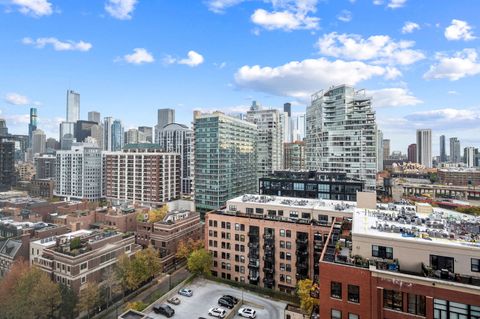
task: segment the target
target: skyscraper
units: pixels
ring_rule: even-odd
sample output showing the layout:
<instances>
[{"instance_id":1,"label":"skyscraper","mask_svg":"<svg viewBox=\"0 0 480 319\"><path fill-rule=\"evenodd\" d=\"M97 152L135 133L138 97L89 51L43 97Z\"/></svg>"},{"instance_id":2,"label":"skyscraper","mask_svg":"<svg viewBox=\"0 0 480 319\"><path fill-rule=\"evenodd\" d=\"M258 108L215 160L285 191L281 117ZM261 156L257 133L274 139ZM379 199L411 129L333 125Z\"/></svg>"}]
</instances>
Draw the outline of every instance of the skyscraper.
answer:
<instances>
[{"instance_id":1,"label":"skyscraper","mask_svg":"<svg viewBox=\"0 0 480 319\"><path fill-rule=\"evenodd\" d=\"M124 145L124 129L122 124L120 120L114 120L111 127L112 137L112 151L121 151Z\"/></svg>"},{"instance_id":2,"label":"skyscraper","mask_svg":"<svg viewBox=\"0 0 480 319\"><path fill-rule=\"evenodd\" d=\"M455 163L460 163L461 161L461 150L460 142L457 137L453 137L451 138L450 139L450 162Z\"/></svg>"},{"instance_id":3,"label":"skyscraper","mask_svg":"<svg viewBox=\"0 0 480 319\"><path fill-rule=\"evenodd\" d=\"M417 161L416 162L423 165L427 168L432 168L432 134L431 129L417 129L416 134L416 144L417 152L416 157Z\"/></svg>"},{"instance_id":4,"label":"skyscraper","mask_svg":"<svg viewBox=\"0 0 480 319\"><path fill-rule=\"evenodd\" d=\"M306 145L307 169L330 172L339 172L346 173L348 178L354 178L364 180L366 189L374 191L377 168L377 130L375 118L375 113L372 108L371 98L366 95L364 91L357 91L351 86L341 85L320 91L313 95L311 105L307 108L306 119Z\"/></svg>"},{"instance_id":5,"label":"skyscraper","mask_svg":"<svg viewBox=\"0 0 480 319\"><path fill-rule=\"evenodd\" d=\"M147 143L153 143L153 131L152 127L143 126L139 126L141 127L138 127L138 131L143 133L145 137Z\"/></svg>"},{"instance_id":6,"label":"skyscraper","mask_svg":"<svg viewBox=\"0 0 480 319\"><path fill-rule=\"evenodd\" d=\"M478 149L477 149L474 147L465 147L464 150L464 161L467 167L475 167L476 165L476 154L478 153Z\"/></svg>"},{"instance_id":7,"label":"skyscraper","mask_svg":"<svg viewBox=\"0 0 480 319\"><path fill-rule=\"evenodd\" d=\"M75 124L74 136L77 142L84 142L87 137L91 136L91 127L98 124L96 123L98 122L92 121L78 120Z\"/></svg>"},{"instance_id":8,"label":"skyscraper","mask_svg":"<svg viewBox=\"0 0 480 319\"><path fill-rule=\"evenodd\" d=\"M32 154L42 154L46 152L46 135L42 130L38 129L32 133Z\"/></svg>"},{"instance_id":9,"label":"skyscraper","mask_svg":"<svg viewBox=\"0 0 480 319\"><path fill-rule=\"evenodd\" d=\"M381 130L377 130L377 172L380 172L384 170L384 148L383 141L384 141L383 137L383 133Z\"/></svg>"},{"instance_id":10,"label":"skyscraper","mask_svg":"<svg viewBox=\"0 0 480 319\"><path fill-rule=\"evenodd\" d=\"M63 150L69 150L72 145L73 142L75 142L74 134L75 132L75 123L71 122L62 122L60 125L60 136L59 136L61 148Z\"/></svg>"},{"instance_id":11,"label":"skyscraper","mask_svg":"<svg viewBox=\"0 0 480 319\"><path fill-rule=\"evenodd\" d=\"M416 163L417 159L417 145L415 144L410 144L408 147L408 152L407 150L408 156L408 161L414 163Z\"/></svg>"},{"instance_id":12,"label":"skyscraper","mask_svg":"<svg viewBox=\"0 0 480 319\"><path fill-rule=\"evenodd\" d=\"M0 119L0 137L4 137L8 136L8 128L6 124L6 121L4 119Z\"/></svg>"},{"instance_id":13,"label":"skyscraper","mask_svg":"<svg viewBox=\"0 0 480 319\"><path fill-rule=\"evenodd\" d=\"M0 138L0 191L8 191L15 183L15 142L4 141Z\"/></svg>"},{"instance_id":14,"label":"skyscraper","mask_svg":"<svg viewBox=\"0 0 480 319\"><path fill-rule=\"evenodd\" d=\"M283 165L283 129L280 116L280 112L276 109L264 109L254 101L250 109L247 113L246 120L257 125L256 155L257 163L257 178L265 177L271 174L276 170L282 169Z\"/></svg>"},{"instance_id":15,"label":"skyscraper","mask_svg":"<svg viewBox=\"0 0 480 319\"><path fill-rule=\"evenodd\" d=\"M88 121L92 122L96 122L98 124L102 123L101 122L101 117L99 112L94 111L90 111L89 113L88 111Z\"/></svg>"},{"instance_id":16,"label":"skyscraper","mask_svg":"<svg viewBox=\"0 0 480 319\"><path fill-rule=\"evenodd\" d=\"M383 139L383 155L384 159L388 159L390 156L391 151L390 146L390 139Z\"/></svg>"},{"instance_id":17,"label":"skyscraper","mask_svg":"<svg viewBox=\"0 0 480 319\"><path fill-rule=\"evenodd\" d=\"M158 109L158 115L157 124L155 128L158 131L162 129L165 126L171 123L175 123L175 109L166 108L164 109Z\"/></svg>"},{"instance_id":18,"label":"skyscraper","mask_svg":"<svg viewBox=\"0 0 480 319\"><path fill-rule=\"evenodd\" d=\"M285 111L288 115L288 117L291 117L291 103L284 103L284 113Z\"/></svg>"},{"instance_id":19,"label":"skyscraper","mask_svg":"<svg viewBox=\"0 0 480 319\"><path fill-rule=\"evenodd\" d=\"M105 117L104 119L103 132L104 137L103 146L103 150L110 151L114 150L113 149L112 144L113 139L112 134L112 127L114 119L111 117Z\"/></svg>"},{"instance_id":20,"label":"skyscraper","mask_svg":"<svg viewBox=\"0 0 480 319\"><path fill-rule=\"evenodd\" d=\"M440 138L440 162L445 163L443 162L447 162L446 145L446 140L445 135L441 135Z\"/></svg>"},{"instance_id":21,"label":"skyscraper","mask_svg":"<svg viewBox=\"0 0 480 319\"><path fill-rule=\"evenodd\" d=\"M75 92L72 90L67 90L67 95L66 116L66 122L70 122L74 123L80 120L80 94Z\"/></svg>"},{"instance_id":22,"label":"skyscraper","mask_svg":"<svg viewBox=\"0 0 480 319\"><path fill-rule=\"evenodd\" d=\"M192 187L193 185L193 131L184 125L176 123L172 123L165 126L160 132L159 130L158 143L164 152L171 152L180 154L181 185L181 190L182 194L190 195L193 191Z\"/></svg>"},{"instance_id":23,"label":"skyscraper","mask_svg":"<svg viewBox=\"0 0 480 319\"><path fill-rule=\"evenodd\" d=\"M28 147L31 147L32 143L32 134L37 128L37 109L35 108L30 108L30 120L28 128L29 134Z\"/></svg>"},{"instance_id":24,"label":"skyscraper","mask_svg":"<svg viewBox=\"0 0 480 319\"><path fill-rule=\"evenodd\" d=\"M215 112L211 114L203 114L199 112L194 112L194 146L195 150L194 169L195 175L194 179L195 199L196 210L202 213L219 208L224 205L228 199L247 193L254 193L257 187L256 168L256 150L255 146L257 134L257 128L255 124L231 117L219 112Z\"/></svg>"}]
</instances>

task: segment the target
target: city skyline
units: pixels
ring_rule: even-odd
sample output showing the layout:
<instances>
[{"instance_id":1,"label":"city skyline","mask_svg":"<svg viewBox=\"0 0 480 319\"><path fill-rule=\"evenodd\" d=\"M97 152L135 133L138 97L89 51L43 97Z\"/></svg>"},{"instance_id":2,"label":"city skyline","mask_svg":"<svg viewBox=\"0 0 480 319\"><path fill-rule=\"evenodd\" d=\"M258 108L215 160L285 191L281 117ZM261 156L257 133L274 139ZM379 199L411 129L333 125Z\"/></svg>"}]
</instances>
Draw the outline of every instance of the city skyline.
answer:
<instances>
[{"instance_id":1,"label":"city skyline","mask_svg":"<svg viewBox=\"0 0 480 319\"><path fill-rule=\"evenodd\" d=\"M478 38L474 4L445 3L436 7L433 1L392 1L358 2L345 0L333 2L310 2L288 1L278 3L250 1L244 2L209 1L190 4L133 2L122 11L106 3L92 4L68 4L56 1L41 1L48 5L44 11L27 5L4 4L0 26L23 25L1 36L5 49L2 55L5 72L1 78L0 103L1 117L6 119L10 132L16 134L27 134L29 107L38 107L39 126L49 137L58 135L58 123L65 119L65 90L72 89L82 95L81 118L87 120L87 112L93 111L122 120L126 129L142 125L155 126L154 113L160 108L175 108L178 123L191 124L194 110L247 111L253 99L264 105L281 109L284 102L291 102L293 114L304 112L311 93L353 80L356 88L364 88L374 97L372 104L377 113L378 126L392 142L392 149L406 152L407 146L415 141L415 129L432 128L433 154L439 154L438 138L441 134L458 137L465 146L480 146L474 126L479 117L479 107L470 92L477 85L480 66L477 58ZM275 24L269 23L273 11L284 13ZM122 34L114 38L104 36L107 31ZM332 72L337 72L331 83L324 78ZM373 18L378 22L368 26L361 22ZM279 80L274 74L283 75L291 83ZM217 30L220 23L228 25L226 30ZM346 42L354 44L354 49L345 46ZM188 26L182 26L184 20L189 20ZM68 25L59 31L58 25ZM29 73L17 71L29 68ZM429 17L422 15L428 9Z\"/></svg>"}]
</instances>

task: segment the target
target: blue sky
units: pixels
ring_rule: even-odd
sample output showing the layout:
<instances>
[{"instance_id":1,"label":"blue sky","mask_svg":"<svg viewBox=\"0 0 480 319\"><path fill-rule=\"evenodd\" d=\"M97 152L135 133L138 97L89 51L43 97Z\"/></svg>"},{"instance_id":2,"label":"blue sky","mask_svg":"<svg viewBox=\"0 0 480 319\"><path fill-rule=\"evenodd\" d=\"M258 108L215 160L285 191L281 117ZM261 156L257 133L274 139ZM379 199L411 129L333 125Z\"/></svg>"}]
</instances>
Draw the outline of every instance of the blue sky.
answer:
<instances>
[{"instance_id":1,"label":"blue sky","mask_svg":"<svg viewBox=\"0 0 480 319\"><path fill-rule=\"evenodd\" d=\"M193 109L233 111L245 110L253 99L268 107L280 107L285 102L294 102L294 112L304 112L311 93L337 84L348 83L359 89L364 88L373 96L379 127L392 142L392 149L405 152L407 145L414 142L415 128L433 128L434 154L438 149L438 135L459 136L463 146L480 146L480 104L477 94L480 84L480 2L472 0L439 1L435 0L249 0L207 0L203 1L127 0L63 1L55 0L0 0L0 30L9 30L0 34L0 116L5 118L11 133L27 134L28 108L37 104L41 127L50 136L57 137L58 124L65 116L66 90L70 88L81 94L81 116L86 119L88 111L95 110L122 120L127 128L143 125L155 125L157 108L175 107L177 122L190 123Z\"/></svg>"}]
</instances>

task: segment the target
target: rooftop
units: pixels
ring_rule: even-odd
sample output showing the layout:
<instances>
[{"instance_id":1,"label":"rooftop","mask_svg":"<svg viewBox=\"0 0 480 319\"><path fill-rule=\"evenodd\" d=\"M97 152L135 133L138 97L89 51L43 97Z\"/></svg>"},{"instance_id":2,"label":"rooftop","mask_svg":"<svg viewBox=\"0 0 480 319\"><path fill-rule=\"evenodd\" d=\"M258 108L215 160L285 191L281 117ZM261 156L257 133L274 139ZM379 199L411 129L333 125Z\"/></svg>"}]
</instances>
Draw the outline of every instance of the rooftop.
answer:
<instances>
[{"instance_id":1,"label":"rooftop","mask_svg":"<svg viewBox=\"0 0 480 319\"><path fill-rule=\"evenodd\" d=\"M426 212L419 212L416 208L429 208L429 204L422 204L415 206L407 205L379 204L376 210L356 210L353 216L353 234L386 238L405 241L417 241L426 244L434 244L474 248L480 250L480 217L464 214L449 210L440 208L432 208Z\"/></svg>"}]
</instances>

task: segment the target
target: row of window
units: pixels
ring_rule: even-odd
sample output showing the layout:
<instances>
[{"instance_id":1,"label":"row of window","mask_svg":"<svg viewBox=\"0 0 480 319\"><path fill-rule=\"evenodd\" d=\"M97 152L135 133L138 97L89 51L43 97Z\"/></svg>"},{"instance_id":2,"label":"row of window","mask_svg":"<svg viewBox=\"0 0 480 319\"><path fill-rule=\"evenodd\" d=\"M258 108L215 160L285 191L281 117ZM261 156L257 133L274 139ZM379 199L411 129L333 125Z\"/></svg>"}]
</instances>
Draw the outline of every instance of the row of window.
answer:
<instances>
[{"instance_id":1,"label":"row of window","mask_svg":"<svg viewBox=\"0 0 480 319\"><path fill-rule=\"evenodd\" d=\"M356 303L360 303L360 291L359 286L355 285L352 285L348 284L348 301ZM331 297L337 299L342 299L342 283L332 281L331 284Z\"/></svg>"},{"instance_id":2,"label":"row of window","mask_svg":"<svg viewBox=\"0 0 480 319\"><path fill-rule=\"evenodd\" d=\"M413 294L405 294L399 291L385 289L383 292L383 307L388 309L405 312L416 315L425 316L426 312L426 300L425 296ZM406 295L407 301L407 309L404 309L403 304L403 300Z\"/></svg>"},{"instance_id":3,"label":"row of window","mask_svg":"<svg viewBox=\"0 0 480 319\"><path fill-rule=\"evenodd\" d=\"M334 309L331 309L331 319L342 319L342 311ZM351 313L348 314L348 319L359 319L359 315Z\"/></svg>"}]
</instances>

